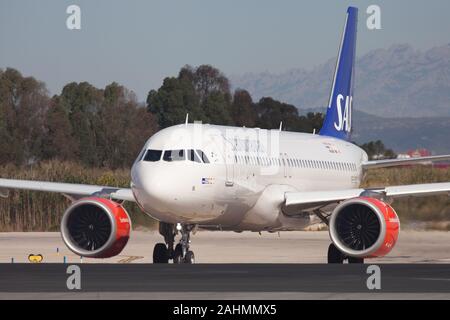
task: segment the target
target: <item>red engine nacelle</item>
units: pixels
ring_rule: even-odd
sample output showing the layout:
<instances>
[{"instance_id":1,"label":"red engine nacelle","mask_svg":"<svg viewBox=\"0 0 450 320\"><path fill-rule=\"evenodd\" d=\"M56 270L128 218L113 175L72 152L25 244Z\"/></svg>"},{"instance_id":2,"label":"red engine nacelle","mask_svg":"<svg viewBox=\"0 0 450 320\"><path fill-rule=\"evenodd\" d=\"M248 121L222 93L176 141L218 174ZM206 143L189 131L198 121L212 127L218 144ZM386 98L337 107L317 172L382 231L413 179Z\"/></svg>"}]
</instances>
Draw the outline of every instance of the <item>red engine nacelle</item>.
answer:
<instances>
[{"instance_id":1,"label":"red engine nacelle","mask_svg":"<svg viewBox=\"0 0 450 320\"><path fill-rule=\"evenodd\" d=\"M338 205L333 212L329 224L329 229L331 240L339 250L348 256L363 258L379 257L388 254L393 248L397 241L400 228L400 223L397 215L393 208L388 204L378 199L367 197L361 197L347 200Z\"/></svg>"},{"instance_id":2,"label":"red engine nacelle","mask_svg":"<svg viewBox=\"0 0 450 320\"><path fill-rule=\"evenodd\" d=\"M61 232L63 240L70 250L80 256L98 258L105 258L114 256L120 253L128 242L131 226L131 221L128 214L121 204L115 202L107 199L95 197L90 197L75 201L65 212L61 224Z\"/></svg>"}]
</instances>

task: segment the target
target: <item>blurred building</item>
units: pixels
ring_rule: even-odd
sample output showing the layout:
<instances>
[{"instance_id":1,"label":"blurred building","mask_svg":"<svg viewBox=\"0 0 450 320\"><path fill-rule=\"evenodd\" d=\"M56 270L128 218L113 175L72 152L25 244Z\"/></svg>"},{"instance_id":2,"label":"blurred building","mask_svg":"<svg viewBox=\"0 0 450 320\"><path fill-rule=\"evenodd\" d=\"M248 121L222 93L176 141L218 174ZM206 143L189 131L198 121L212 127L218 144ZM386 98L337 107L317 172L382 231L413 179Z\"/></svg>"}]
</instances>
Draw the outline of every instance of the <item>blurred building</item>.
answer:
<instances>
[{"instance_id":1,"label":"blurred building","mask_svg":"<svg viewBox=\"0 0 450 320\"><path fill-rule=\"evenodd\" d=\"M418 149L411 149L409 150L405 153L398 153L397 158L398 159L403 159L414 158L430 156L433 154L427 149L425 148L420 148ZM450 167L450 165L448 162L428 163L424 162L424 164L431 164L436 168L446 168Z\"/></svg>"}]
</instances>

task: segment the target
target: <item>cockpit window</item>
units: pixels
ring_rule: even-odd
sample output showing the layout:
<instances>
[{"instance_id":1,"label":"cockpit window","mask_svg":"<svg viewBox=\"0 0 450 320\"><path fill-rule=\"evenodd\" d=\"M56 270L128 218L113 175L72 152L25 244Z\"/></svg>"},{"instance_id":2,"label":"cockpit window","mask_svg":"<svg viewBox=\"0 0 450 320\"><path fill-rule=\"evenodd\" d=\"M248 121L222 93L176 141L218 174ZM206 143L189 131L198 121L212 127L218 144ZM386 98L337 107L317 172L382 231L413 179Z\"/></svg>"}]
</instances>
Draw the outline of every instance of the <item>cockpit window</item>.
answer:
<instances>
[{"instance_id":1,"label":"cockpit window","mask_svg":"<svg viewBox=\"0 0 450 320\"><path fill-rule=\"evenodd\" d=\"M141 150L136 160L136 162L141 161L143 158L146 152L146 149L145 148Z\"/></svg>"},{"instance_id":2,"label":"cockpit window","mask_svg":"<svg viewBox=\"0 0 450 320\"><path fill-rule=\"evenodd\" d=\"M167 150L164 152L163 159L165 161L171 162L172 161L181 161L185 160L185 151L181 149L182 150Z\"/></svg>"},{"instance_id":3,"label":"cockpit window","mask_svg":"<svg viewBox=\"0 0 450 320\"><path fill-rule=\"evenodd\" d=\"M195 151L191 149L189 149L188 151L187 149L188 156L188 160L199 163L201 163L201 161L199 157Z\"/></svg>"},{"instance_id":4,"label":"cockpit window","mask_svg":"<svg viewBox=\"0 0 450 320\"><path fill-rule=\"evenodd\" d=\"M197 149L196 151L197 153L204 163L210 163L206 155L203 151Z\"/></svg>"},{"instance_id":5,"label":"cockpit window","mask_svg":"<svg viewBox=\"0 0 450 320\"><path fill-rule=\"evenodd\" d=\"M145 161L155 162L160 160L161 158L162 151L160 150L158 150L148 149L143 159Z\"/></svg>"}]
</instances>

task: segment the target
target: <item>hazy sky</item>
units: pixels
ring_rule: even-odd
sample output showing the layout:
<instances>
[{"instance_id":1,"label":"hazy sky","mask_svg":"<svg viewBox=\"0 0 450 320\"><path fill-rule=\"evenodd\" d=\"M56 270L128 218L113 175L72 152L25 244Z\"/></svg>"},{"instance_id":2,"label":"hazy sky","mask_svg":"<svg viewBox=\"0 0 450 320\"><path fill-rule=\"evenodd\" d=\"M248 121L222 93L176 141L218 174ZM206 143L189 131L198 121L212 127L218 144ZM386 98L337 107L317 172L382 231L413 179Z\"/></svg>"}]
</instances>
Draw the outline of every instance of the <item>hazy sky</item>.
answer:
<instances>
[{"instance_id":1,"label":"hazy sky","mask_svg":"<svg viewBox=\"0 0 450 320\"><path fill-rule=\"evenodd\" d=\"M71 81L88 81L101 88L114 80L135 91L140 100L145 100L148 90L160 87L163 77L175 75L183 65L213 64L228 75L262 71L281 72L293 67L310 68L336 55L347 6L351 4L360 8L357 53L361 55L374 48L384 48L396 43L408 43L419 49L427 49L437 45L450 43L450 0L414 1L410 0L380 1L280 0L174 0L148 1L88 0L83 1L47 0L0 0L0 68L12 67L46 82L50 93L59 93L63 85ZM381 6L382 30L369 31L366 27L366 9L371 3ZM73 3L81 7L81 30L67 30L66 25L66 8Z\"/></svg>"}]
</instances>

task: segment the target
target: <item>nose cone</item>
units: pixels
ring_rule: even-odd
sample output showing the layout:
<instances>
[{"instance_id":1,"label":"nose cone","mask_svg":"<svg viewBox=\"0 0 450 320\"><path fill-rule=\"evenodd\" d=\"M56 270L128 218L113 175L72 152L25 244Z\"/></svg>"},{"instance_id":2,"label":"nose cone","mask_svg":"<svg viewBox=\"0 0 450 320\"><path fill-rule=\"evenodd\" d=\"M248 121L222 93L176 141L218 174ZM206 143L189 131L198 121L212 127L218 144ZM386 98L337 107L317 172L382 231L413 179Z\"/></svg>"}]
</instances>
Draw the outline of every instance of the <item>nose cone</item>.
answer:
<instances>
[{"instance_id":1,"label":"nose cone","mask_svg":"<svg viewBox=\"0 0 450 320\"><path fill-rule=\"evenodd\" d=\"M163 172L157 163L149 163L142 162L135 164L132 170L132 188L138 201L145 209L150 211L150 213L167 211L167 207L173 199L171 199L171 190L169 180L164 176Z\"/></svg>"},{"instance_id":2,"label":"nose cone","mask_svg":"<svg viewBox=\"0 0 450 320\"><path fill-rule=\"evenodd\" d=\"M216 203L212 200L214 189L204 190L201 194L193 187L195 179L190 176L186 168L186 163L181 161L178 163L168 163L163 161L155 162L140 161L134 165L131 172L132 180L131 186L136 200L144 212L157 219L168 223L187 222L196 223L215 219L222 214L228 205Z\"/></svg>"}]
</instances>

